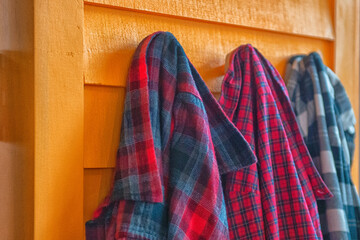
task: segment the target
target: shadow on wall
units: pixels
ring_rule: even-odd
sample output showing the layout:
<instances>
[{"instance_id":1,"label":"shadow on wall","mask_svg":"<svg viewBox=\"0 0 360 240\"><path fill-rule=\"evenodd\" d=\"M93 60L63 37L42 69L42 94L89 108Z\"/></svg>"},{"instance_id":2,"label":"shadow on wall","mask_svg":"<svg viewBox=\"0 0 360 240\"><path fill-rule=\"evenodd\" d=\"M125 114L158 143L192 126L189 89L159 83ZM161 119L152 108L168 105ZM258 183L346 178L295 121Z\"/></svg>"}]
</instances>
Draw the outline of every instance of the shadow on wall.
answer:
<instances>
[{"instance_id":1,"label":"shadow on wall","mask_svg":"<svg viewBox=\"0 0 360 240\"><path fill-rule=\"evenodd\" d=\"M33 178L34 135L33 133L34 125L34 104L33 77L32 56L21 52L0 51L0 157L0 168L2 173L0 175L0 205L3 206L0 212L0 230L2 239L24 239L24 235L32 239L32 223L27 221L33 218Z\"/></svg>"}]
</instances>

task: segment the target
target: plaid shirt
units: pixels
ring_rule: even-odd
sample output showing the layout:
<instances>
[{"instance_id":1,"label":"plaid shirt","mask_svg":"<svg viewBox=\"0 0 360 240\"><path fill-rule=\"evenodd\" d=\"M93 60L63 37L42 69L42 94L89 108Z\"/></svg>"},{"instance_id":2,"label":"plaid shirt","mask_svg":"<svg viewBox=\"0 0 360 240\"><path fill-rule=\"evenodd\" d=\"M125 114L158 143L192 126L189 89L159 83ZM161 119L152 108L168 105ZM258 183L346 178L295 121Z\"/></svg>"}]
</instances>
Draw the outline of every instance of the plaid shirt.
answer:
<instances>
[{"instance_id":1,"label":"plaid shirt","mask_svg":"<svg viewBox=\"0 0 360 240\"><path fill-rule=\"evenodd\" d=\"M183 49L172 34L160 32L145 38L136 50L129 72L125 106L121 132L121 138L116 165L114 185L110 194L96 212L93 220L86 222L86 236L88 240L99 239L228 239L229 235L224 196L220 175L243 168L254 163L256 159L250 147L241 134L227 117L186 56Z\"/></svg>"},{"instance_id":2,"label":"plaid shirt","mask_svg":"<svg viewBox=\"0 0 360 240\"><path fill-rule=\"evenodd\" d=\"M326 201L319 201L318 204L322 231L325 239L360 239L360 200L357 192L351 179L350 170L353 152L354 152L355 120L355 116L349 100L343 87L337 76L328 68L323 63L320 57L317 53L312 53L307 56L294 56L288 63L286 76L290 98L307 146L314 161L325 182L334 195L333 199Z\"/></svg>"},{"instance_id":3,"label":"plaid shirt","mask_svg":"<svg viewBox=\"0 0 360 240\"><path fill-rule=\"evenodd\" d=\"M221 96L219 101L225 111L248 142L256 155L259 162L247 168L224 175L225 197L231 239L322 239L316 199L326 199L332 196L316 169L309 154L299 130L288 96L287 90L281 77L271 64L254 48L250 44L239 47L232 55L230 64L223 83Z\"/></svg>"}]
</instances>

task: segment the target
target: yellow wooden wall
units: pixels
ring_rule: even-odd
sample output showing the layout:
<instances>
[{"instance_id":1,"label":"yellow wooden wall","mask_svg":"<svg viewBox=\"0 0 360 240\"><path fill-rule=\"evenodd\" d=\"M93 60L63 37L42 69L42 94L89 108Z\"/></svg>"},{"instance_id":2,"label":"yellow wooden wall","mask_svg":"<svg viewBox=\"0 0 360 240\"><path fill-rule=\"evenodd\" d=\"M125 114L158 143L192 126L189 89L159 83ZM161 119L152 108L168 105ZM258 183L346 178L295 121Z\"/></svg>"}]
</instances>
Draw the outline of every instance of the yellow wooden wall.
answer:
<instances>
[{"instance_id":1,"label":"yellow wooden wall","mask_svg":"<svg viewBox=\"0 0 360 240\"><path fill-rule=\"evenodd\" d=\"M84 98L85 107L84 118L84 187L84 221L89 220L94 210L109 190L112 176L119 137L127 73L132 55L140 41L147 35L159 30L172 32L182 45L185 51L213 93L218 96L224 72L225 57L232 50L242 44L250 43L259 49L283 75L287 59L293 54L317 51L322 54L325 64L334 70L336 62L335 54L343 54L336 51L336 34L335 5L333 1L314 0L296 1L215 1L195 1L191 0L181 1L169 1L163 0L143 1L90 0L85 2L84 13L84 79L85 83ZM353 105L357 111L358 87L355 79L344 78L345 84L353 101ZM358 181L357 162L354 167L354 180ZM344 64L338 63L345 68Z\"/></svg>"},{"instance_id":2,"label":"yellow wooden wall","mask_svg":"<svg viewBox=\"0 0 360 240\"><path fill-rule=\"evenodd\" d=\"M11 210L0 213L0 232L6 229L5 239L19 239L16 229L26 232L27 239L81 239L84 235L84 224L108 192L111 182L119 139L127 73L132 55L140 41L149 34L159 30L172 32L184 48L187 54L215 96L219 95L226 55L239 45L249 43L259 49L283 75L287 59L293 54L319 51L323 57L325 64L336 71L348 92L357 116L359 108L359 0L283 0L277 1L255 0L185 0L181 1L159 0L148 1L140 0L121 1L117 0L64 0L60 1L42 0L0 0L1 20L12 23L9 28L0 29L0 79L7 79L0 86L1 93L20 92L20 98L4 97L0 106L0 123L5 123L0 134L0 156L7 156L6 161L0 162L10 169L18 168L22 160L27 162L27 167L17 174L25 174L20 180L10 173L1 177L0 186L5 189L5 194L0 195L0 206L11 205ZM355 184L359 184L359 143L357 145L352 173ZM13 148L17 146L20 139L29 151L20 159ZM26 206L19 209L10 203L12 199L18 199L19 191L14 192L14 186L25 191L15 205ZM28 105L25 112L13 110L20 105ZM26 211L25 220L17 221L15 217L21 216L22 210ZM16 113L16 121L3 115ZM15 77L21 85L11 84ZM18 125L22 127L17 132L13 128ZM8 43L17 39L17 45ZM13 75L20 70L21 75ZM23 202L28 197L30 202ZM20 163L14 164L16 158ZM14 220L6 222L9 217ZM25 16L29 20L23 22Z\"/></svg>"}]
</instances>

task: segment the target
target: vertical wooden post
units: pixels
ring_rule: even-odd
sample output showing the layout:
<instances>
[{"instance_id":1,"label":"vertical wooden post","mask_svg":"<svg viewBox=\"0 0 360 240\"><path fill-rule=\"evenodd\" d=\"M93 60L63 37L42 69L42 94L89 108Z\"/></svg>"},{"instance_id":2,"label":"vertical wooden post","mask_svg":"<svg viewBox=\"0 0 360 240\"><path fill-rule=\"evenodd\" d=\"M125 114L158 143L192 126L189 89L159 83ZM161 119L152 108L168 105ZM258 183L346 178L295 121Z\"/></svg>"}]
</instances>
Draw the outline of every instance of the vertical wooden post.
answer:
<instances>
[{"instance_id":1,"label":"vertical wooden post","mask_svg":"<svg viewBox=\"0 0 360 240\"><path fill-rule=\"evenodd\" d=\"M35 150L34 157L35 161L34 168L35 175L34 180L34 216L34 233L35 239L83 239L83 233L83 116L83 91L84 87L83 80L83 0L64 0L60 1L44 0L34 0L34 45L35 67L34 73L35 79Z\"/></svg>"},{"instance_id":2,"label":"vertical wooden post","mask_svg":"<svg viewBox=\"0 0 360 240\"><path fill-rule=\"evenodd\" d=\"M360 123L359 114L359 40L359 0L336 0L335 5L335 35L336 33L335 41L335 71L342 82L349 96L357 118L355 148L354 161L352 167L352 176L354 183L359 191L359 133L359 121Z\"/></svg>"}]
</instances>

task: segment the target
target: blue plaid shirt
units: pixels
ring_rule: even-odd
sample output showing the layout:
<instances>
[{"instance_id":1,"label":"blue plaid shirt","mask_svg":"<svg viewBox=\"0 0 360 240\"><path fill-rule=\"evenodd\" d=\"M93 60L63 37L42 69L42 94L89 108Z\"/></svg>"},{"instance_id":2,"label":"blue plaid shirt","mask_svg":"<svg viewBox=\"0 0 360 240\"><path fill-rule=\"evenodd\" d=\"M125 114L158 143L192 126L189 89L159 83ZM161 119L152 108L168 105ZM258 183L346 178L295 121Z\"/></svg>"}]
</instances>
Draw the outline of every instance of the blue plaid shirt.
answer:
<instances>
[{"instance_id":1,"label":"blue plaid shirt","mask_svg":"<svg viewBox=\"0 0 360 240\"><path fill-rule=\"evenodd\" d=\"M256 158L245 139L227 117L187 57L182 47L171 33L158 32L147 37L141 42L134 55L129 71L120 145L118 151L113 189L94 215L94 219L86 223L86 240L115 239L149 239L153 240L168 239L228 239L229 235L224 196L220 176L229 172L237 170L255 163Z\"/></svg>"},{"instance_id":2,"label":"blue plaid shirt","mask_svg":"<svg viewBox=\"0 0 360 240\"><path fill-rule=\"evenodd\" d=\"M355 116L347 95L338 77L327 67L323 63L320 57L317 53L312 53L307 56L295 56L289 60L285 78L292 104L306 144L315 163L325 182L335 197L331 199L318 201L318 205L322 232L325 239L360 239L360 201L359 196L352 182L350 174L351 163L354 150L355 122Z\"/></svg>"}]
</instances>

